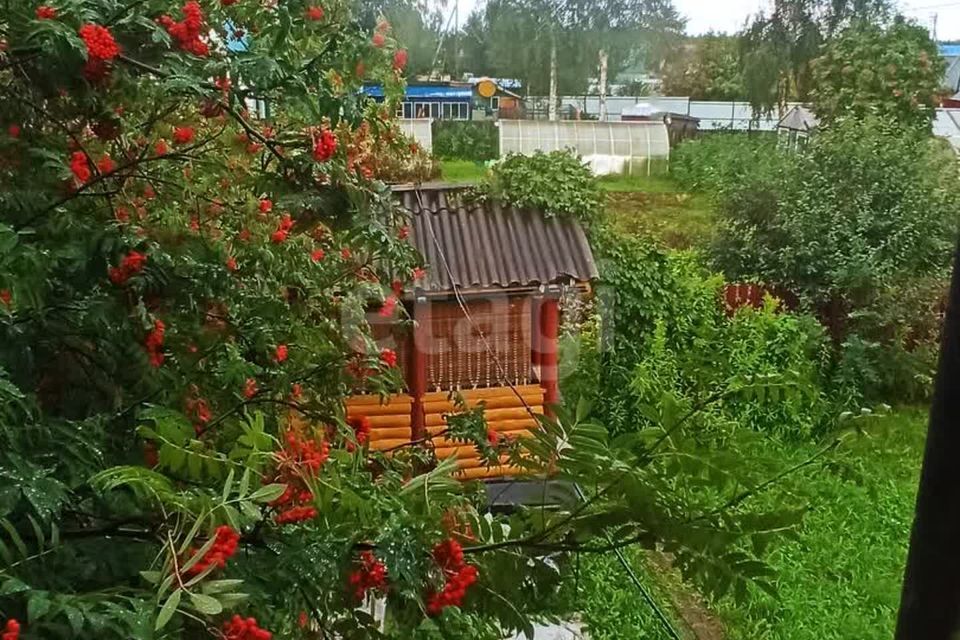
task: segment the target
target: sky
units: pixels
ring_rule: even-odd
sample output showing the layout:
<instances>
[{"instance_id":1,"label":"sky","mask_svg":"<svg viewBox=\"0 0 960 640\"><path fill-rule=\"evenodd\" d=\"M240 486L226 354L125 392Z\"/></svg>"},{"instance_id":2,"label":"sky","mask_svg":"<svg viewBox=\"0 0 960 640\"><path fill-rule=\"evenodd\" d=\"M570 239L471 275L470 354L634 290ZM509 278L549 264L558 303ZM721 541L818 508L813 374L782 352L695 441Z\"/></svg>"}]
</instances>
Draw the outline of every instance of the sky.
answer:
<instances>
[{"instance_id":1,"label":"sky","mask_svg":"<svg viewBox=\"0 0 960 640\"><path fill-rule=\"evenodd\" d=\"M734 32L740 29L748 17L763 8L770 5L770 0L672 0L677 9L688 18L688 32L692 34L701 34L711 30L723 32ZM900 0L898 4L901 11L929 28L932 23L933 13L938 15L938 38L943 39L960 40L960 0ZM456 0L459 4L461 25L467 16L483 0Z\"/></svg>"}]
</instances>

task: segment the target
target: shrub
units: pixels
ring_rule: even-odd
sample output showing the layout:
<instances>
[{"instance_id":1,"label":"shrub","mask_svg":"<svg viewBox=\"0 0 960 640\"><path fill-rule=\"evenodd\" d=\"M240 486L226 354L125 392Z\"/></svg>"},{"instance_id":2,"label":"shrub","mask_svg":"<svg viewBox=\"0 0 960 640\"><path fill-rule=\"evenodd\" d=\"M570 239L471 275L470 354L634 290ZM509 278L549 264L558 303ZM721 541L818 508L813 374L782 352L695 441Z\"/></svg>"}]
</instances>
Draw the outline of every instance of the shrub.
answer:
<instances>
[{"instance_id":1,"label":"shrub","mask_svg":"<svg viewBox=\"0 0 960 640\"><path fill-rule=\"evenodd\" d=\"M537 152L532 155L511 154L495 165L490 173L476 189L478 197L498 200L520 208L541 209L548 217L570 215L587 222L594 221L602 209L604 200L597 180L590 169L578 156L568 151L556 151L548 153Z\"/></svg>"},{"instance_id":2,"label":"shrub","mask_svg":"<svg viewBox=\"0 0 960 640\"><path fill-rule=\"evenodd\" d=\"M592 234L602 276L597 291L603 340L596 369L598 410L615 433L633 432L645 424L643 407L655 405L664 394L670 394L692 406L719 392L730 395L710 411L715 423L725 421L756 430L797 438L808 437L830 419L830 395L823 391L828 360L823 330L813 317L782 312L773 299L762 309L743 308L730 319L723 314L719 295L724 280L703 268L696 254L678 252L667 254L639 240L599 229ZM596 343L590 332L583 333L579 345L582 360L593 362L590 350ZM583 386L569 384L563 389L585 394Z\"/></svg>"},{"instance_id":3,"label":"shrub","mask_svg":"<svg viewBox=\"0 0 960 640\"><path fill-rule=\"evenodd\" d=\"M842 386L850 398L898 400L917 399L918 385L925 381L937 335L926 315L918 320L891 315L892 309L909 309L909 314L938 305L956 234L960 196L955 188L956 158L925 134L873 118L860 121L845 118L822 131L799 154L761 145L755 158L746 158L747 143L727 142L684 145L678 169L691 183L710 189L717 205L718 229L711 251L712 264L733 281L755 280L796 293L805 309L821 318L838 349L853 337L844 349L861 364L870 352L874 375L852 376ZM929 298L906 308L899 300L918 287L928 288ZM846 370L837 355L835 362L838 374ZM905 367L894 371L878 369L882 360L884 366ZM883 392L895 394L882 399Z\"/></svg>"},{"instance_id":4,"label":"shrub","mask_svg":"<svg viewBox=\"0 0 960 640\"><path fill-rule=\"evenodd\" d=\"M493 121L475 121L435 120L432 125L433 131L433 152L436 157L444 159L452 159L471 160L477 162L484 162L496 159L499 155L499 130Z\"/></svg>"}]
</instances>

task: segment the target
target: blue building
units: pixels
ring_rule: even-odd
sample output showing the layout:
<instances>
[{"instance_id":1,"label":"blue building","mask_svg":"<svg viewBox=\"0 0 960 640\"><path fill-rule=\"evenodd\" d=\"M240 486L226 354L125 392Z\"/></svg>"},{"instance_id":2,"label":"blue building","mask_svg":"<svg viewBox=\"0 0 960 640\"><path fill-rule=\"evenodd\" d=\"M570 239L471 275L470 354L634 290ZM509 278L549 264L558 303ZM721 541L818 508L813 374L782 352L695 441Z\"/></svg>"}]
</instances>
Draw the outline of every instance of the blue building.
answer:
<instances>
[{"instance_id":1,"label":"blue building","mask_svg":"<svg viewBox=\"0 0 960 640\"><path fill-rule=\"evenodd\" d=\"M470 83L412 83L407 85L404 100L397 110L397 116L403 118L429 118L447 120L470 120L473 116L474 88ZM379 102L384 100L383 86L370 84L363 87L362 93Z\"/></svg>"},{"instance_id":2,"label":"blue building","mask_svg":"<svg viewBox=\"0 0 960 640\"><path fill-rule=\"evenodd\" d=\"M960 45L940 45L940 52L947 64L944 81L945 86L955 92L960 92Z\"/></svg>"}]
</instances>

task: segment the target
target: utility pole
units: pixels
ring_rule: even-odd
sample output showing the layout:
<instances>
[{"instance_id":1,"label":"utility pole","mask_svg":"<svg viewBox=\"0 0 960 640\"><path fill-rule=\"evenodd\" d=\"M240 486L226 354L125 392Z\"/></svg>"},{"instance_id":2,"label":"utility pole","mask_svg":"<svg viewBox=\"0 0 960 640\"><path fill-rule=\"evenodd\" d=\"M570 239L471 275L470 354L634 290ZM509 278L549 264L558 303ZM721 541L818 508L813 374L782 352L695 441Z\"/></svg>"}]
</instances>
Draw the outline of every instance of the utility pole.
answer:
<instances>
[{"instance_id":1,"label":"utility pole","mask_svg":"<svg viewBox=\"0 0 960 640\"><path fill-rule=\"evenodd\" d=\"M932 38L935 43L938 42L938 13L934 12L931 16L932 24Z\"/></svg>"}]
</instances>

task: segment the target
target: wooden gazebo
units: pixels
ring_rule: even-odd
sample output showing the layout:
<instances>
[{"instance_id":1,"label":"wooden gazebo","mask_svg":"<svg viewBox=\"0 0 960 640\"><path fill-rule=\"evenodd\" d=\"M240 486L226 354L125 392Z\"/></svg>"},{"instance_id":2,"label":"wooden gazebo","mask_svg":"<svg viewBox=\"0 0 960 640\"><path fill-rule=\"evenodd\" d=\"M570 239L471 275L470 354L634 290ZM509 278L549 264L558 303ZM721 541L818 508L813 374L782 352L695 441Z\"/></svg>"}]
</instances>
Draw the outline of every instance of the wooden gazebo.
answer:
<instances>
[{"instance_id":1,"label":"wooden gazebo","mask_svg":"<svg viewBox=\"0 0 960 640\"><path fill-rule=\"evenodd\" d=\"M355 396L347 402L348 417L366 416L371 422L371 449L383 450L426 438L440 459L457 457L463 478L495 478L516 475L517 470L504 466L489 467L479 457L473 445L443 438L447 414L455 410L449 394L459 392L471 407L483 402L488 425L499 433L521 438L538 424L530 412L541 413L558 400L558 339L561 295L588 292L597 272L584 231L575 219L548 218L541 212L472 201L460 189L449 187L396 189L396 196L412 216L410 240L427 262L427 274L405 300L414 322L414 330L395 344L405 370L408 393L393 396L385 402L374 396Z\"/></svg>"}]
</instances>

